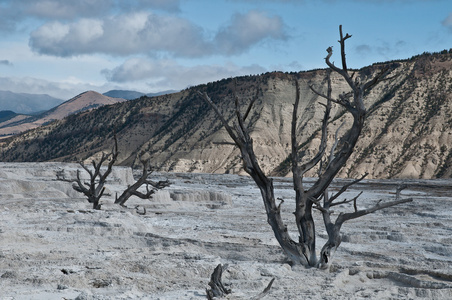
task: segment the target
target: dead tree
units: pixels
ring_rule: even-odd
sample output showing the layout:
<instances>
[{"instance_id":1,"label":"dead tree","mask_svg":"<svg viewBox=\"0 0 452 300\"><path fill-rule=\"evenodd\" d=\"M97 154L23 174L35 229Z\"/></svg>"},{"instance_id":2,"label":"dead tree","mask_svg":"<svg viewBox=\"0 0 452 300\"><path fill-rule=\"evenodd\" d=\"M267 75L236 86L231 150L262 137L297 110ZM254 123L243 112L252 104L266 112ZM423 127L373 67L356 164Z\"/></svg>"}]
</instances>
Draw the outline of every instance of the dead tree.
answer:
<instances>
[{"instance_id":1,"label":"dead tree","mask_svg":"<svg viewBox=\"0 0 452 300\"><path fill-rule=\"evenodd\" d=\"M206 289L207 297L207 299L212 300L219 297L223 297L231 293L231 289L227 289L223 284L222 281L222 275L223 271L227 269L228 265L224 265L218 264L214 271L211 275L210 281L208 284L210 287L210 289Z\"/></svg>"},{"instance_id":2,"label":"dead tree","mask_svg":"<svg viewBox=\"0 0 452 300\"><path fill-rule=\"evenodd\" d=\"M83 181L80 176L80 170L77 170L77 176L75 180L71 179L66 179L63 172L57 172L57 180L70 182L74 182L72 186L74 190L84 194L87 198L88 202L93 204L93 209L100 210L101 208L100 199L103 195L105 190L105 185L107 178L110 174L119 154L117 139L115 135L114 140L114 145L110 153L107 154L103 152L99 161L92 160L92 168L88 167L81 160L79 163L84 170L88 173L90 178L89 182ZM106 170L103 172L101 168L105 162L109 161Z\"/></svg>"},{"instance_id":3,"label":"dead tree","mask_svg":"<svg viewBox=\"0 0 452 300\"><path fill-rule=\"evenodd\" d=\"M105 185L107 178L110 174L113 166L116 161L119 154L118 147L117 139L115 135L114 140L114 145L111 152L107 154L103 152L101 158L97 163L94 159L92 162L93 170L89 168L82 162L79 163L85 171L89 174L90 178L89 183L81 181L80 176L80 172L81 171L77 170L77 177L76 181L73 185L74 190L84 194L88 198L88 202L93 204L93 209L100 210L101 208L100 199L103 195L105 190ZM107 169L103 173L101 169L103 164L108 161Z\"/></svg>"},{"instance_id":4,"label":"dead tree","mask_svg":"<svg viewBox=\"0 0 452 300\"><path fill-rule=\"evenodd\" d=\"M238 98L235 94L235 105L236 123L231 127L218 108L212 101L206 93L200 95L213 109L241 153L244 169L253 179L259 188L267 214L267 220L271 227L277 240L285 253L294 264L299 264L309 267L325 268L330 264L332 250L336 249L341 242L340 229L344 222L363 216L381 209L411 201L412 199L397 199L393 201L383 203L379 202L371 208L358 210L356 201L358 196L351 200L338 201L338 197L347 190L350 185L358 182L364 178L366 174L344 187L334 195L329 195L328 188L335 177L346 163L353 151L364 125L367 111L364 102L365 92L386 78L389 69L384 68L370 80L362 82L357 78L353 79L354 73L350 74L346 64L345 51L345 41L352 36L348 34L342 35L342 26L339 26L342 67L336 67L330 60L333 53L332 47L328 47L325 61L329 68L327 72L328 84L326 95L311 88L313 92L326 100L325 109L321 127L321 142L316 154L304 163L300 163L299 145L297 139L296 127L298 116L298 105L300 98L300 93L297 79L295 81L296 95L292 118L291 135L291 159L295 197L295 221L299 235L298 240L292 239L281 216L281 203L276 204L272 179L266 176L260 167L253 148L253 141L245 122L255 100L254 98L248 106L245 114L241 113ZM327 146L328 126L332 104L341 105L353 118L353 122L341 139L336 138L333 148L327 156ZM325 228L328 234L328 240L321 250L319 260L317 257L315 227L313 216L313 209L319 210L322 214ZM338 98L333 98L329 72L336 72L344 78L351 90L350 92L341 94ZM354 211L349 213L341 213L333 222L331 208L336 205L349 202L354 204ZM305 187L303 180L306 173L316 167L318 168L318 178L310 188Z\"/></svg>"},{"instance_id":5,"label":"dead tree","mask_svg":"<svg viewBox=\"0 0 452 300\"><path fill-rule=\"evenodd\" d=\"M140 159L143 166L141 175L139 179L133 184L128 186L128 187L119 197L116 195L115 203L125 207L125 202L132 196L136 196L142 199L148 199L152 198L152 196L157 190L162 189L170 185L169 180L155 182L148 178L152 171L150 164L150 158L145 159ZM146 193L139 192L138 189L145 184L146 187Z\"/></svg>"},{"instance_id":6,"label":"dead tree","mask_svg":"<svg viewBox=\"0 0 452 300\"><path fill-rule=\"evenodd\" d=\"M87 198L88 202L93 204L93 209L101 210L100 198L103 196L105 189L105 185L107 178L111 173L113 165L117 160L119 153L117 139L115 135L114 140L114 145L110 153L107 154L103 153L99 161L92 160L92 168L87 167L83 162L79 162L82 168L88 173L90 178L89 182L82 181L80 174L80 170L77 170L77 175L76 179L67 179L64 175L64 170L56 173L57 180L69 182L73 182L73 189L84 194ZM136 182L128 187L119 197L116 194L115 203L124 206L126 201L132 196L136 196L143 199L150 199L157 189L162 189L170 185L169 180L155 182L149 179L149 175L151 174L150 158L140 160L143 166L142 173ZM138 190L142 185L146 185L146 193L139 192ZM102 172L102 165L109 160L106 170ZM145 214L146 212L144 207L144 213L136 212L140 214Z\"/></svg>"}]
</instances>

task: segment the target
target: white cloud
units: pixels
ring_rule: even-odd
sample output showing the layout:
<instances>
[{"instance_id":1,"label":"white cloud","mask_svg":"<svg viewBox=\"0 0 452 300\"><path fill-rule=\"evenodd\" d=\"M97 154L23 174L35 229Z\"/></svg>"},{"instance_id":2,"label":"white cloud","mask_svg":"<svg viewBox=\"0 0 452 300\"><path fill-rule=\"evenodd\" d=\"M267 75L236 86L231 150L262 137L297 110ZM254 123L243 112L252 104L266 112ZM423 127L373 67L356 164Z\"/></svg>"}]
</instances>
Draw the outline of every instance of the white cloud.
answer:
<instances>
[{"instance_id":1,"label":"white cloud","mask_svg":"<svg viewBox=\"0 0 452 300\"><path fill-rule=\"evenodd\" d=\"M176 57L202 57L214 54L230 55L243 53L253 46L268 39L283 40L287 38L284 32L284 24L280 17L268 16L263 12L251 11L246 14L238 14L234 16L230 24L220 30L213 40L207 40L204 29L181 17L144 12L125 14L101 19L84 19L69 23L56 22L46 23L31 33L29 43L30 47L37 53L63 57L77 56L83 54L102 53L112 55L126 56L136 54L154 55L163 53Z\"/></svg>"},{"instance_id":2,"label":"white cloud","mask_svg":"<svg viewBox=\"0 0 452 300\"><path fill-rule=\"evenodd\" d=\"M147 82L148 86L154 90L175 89L182 89L188 86L214 81L234 76L258 74L268 71L257 65L253 65L241 67L232 63L228 63L224 65L199 65L191 67L183 66L172 60L161 60L155 61L143 58L131 58L121 65L111 70L102 71L109 81L120 83L139 81L143 81Z\"/></svg>"},{"instance_id":3,"label":"white cloud","mask_svg":"<svg viewBox=\"0 0 452 300\"><path fill-rule=\"evenodd\" d=\"M11 91L11 92L22 93L24 92L34 94L47 94L53 97L65 100L67 100L87 90L100 90L101 86L97 86L71 78L65 79L58 82L30 77L0 77L0 90Z\"/></svg>"},{"instance_id":4,"label":"white cloud","mask_svg":"<svg viewBox=\"0 0 452 300\"><path fill-rule=\"evenodd\" d=\"M233 16L231 24L219 31L215 38L215 43L219 49L219 52L229 54L238 54L258 43L268 38L283 40L287 38L286 34L284 32L284 24L281 18L276 16L268 16L266 13L257 11L251 11L246 14L237 14Z\"/></svg>"},{"instance_id":5,"label":"white cloud","mask_svg":"<svg viewBox=\"0 0 452 300\"><path fill-rule=\"evenodd\" d=\"M15 3L12 7L17 7L23 10L23 13L27 15L45 19L73 19L80 16L84 16L86 17L99 15L106 11L114 5L114 1L110 0L83 0L73 1L51 0L22 0L20 1L14 1Z\"/></svg>"},{"instance_id":6,"label":"white cloud","mask_svg":"<svg viewBox=\"0 0 452 300\"><path fill-rule=\"evenodd\" d=\"M172 12L176 12L180 10L180 0L83 0L78 0L74 1L66 0L0 0L0 31L11 33L19 29L20 24L25 20L33 19L51 21L58 21L77 20L80 18L99 18L107 16L117 11L132 12L141 10L154 9Z\"/></svg>"},{"instance_id":7,"label":"white cloud","mask_svg":"<svg viewBox=\"0 0 452 300\"><path fill-rule=\"evenodd\" d=\"M203 30L185 19L173 16L159 15L141 12L142 13L133 13L106 18L102 20L84 19L68 24L57 22L47 23L31 33L29 44L34 51L43 54L66 57L83 54L98 53L104 53L112 55L128 55L138 53L153 53L166 52L178 56L190 57L201 56L211 50L203 38Z\"/></svg>"},{"instance_id":8,"label":"white cloud","mask_svg":"<svg viewBox=\"0 0 452 300\"><path fill-rule=\"evenodd\" d=\"M76 39L81 43L85 45L94 41L102 36L104 32L102 22L96 20L82 19L78 24L78 26L70 28L72 29L68 34L72 36Z\"/></svg>"}]
</instances>

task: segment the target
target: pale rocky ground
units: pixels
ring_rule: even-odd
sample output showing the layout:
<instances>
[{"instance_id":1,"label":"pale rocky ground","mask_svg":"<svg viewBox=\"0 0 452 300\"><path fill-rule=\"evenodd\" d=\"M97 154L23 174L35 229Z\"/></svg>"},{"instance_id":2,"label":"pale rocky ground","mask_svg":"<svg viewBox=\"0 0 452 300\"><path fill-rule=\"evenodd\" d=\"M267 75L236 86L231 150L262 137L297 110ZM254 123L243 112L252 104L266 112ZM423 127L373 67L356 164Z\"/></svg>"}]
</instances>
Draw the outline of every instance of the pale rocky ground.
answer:
<instances>
[{"instance_id":1,"label":"pale rocky ground","mask_svg":"<svg viewBox=\"0 0 452 300\"><path fill-rule=\"evenodd\" d=\"M168 178L173 184L150 201L130 199L126 209L112 204L115 191L121 191L131 180L131 170L124 168L116 168L108 187L110 195L104 198L103 211L93 211L90 204L72 189L70 183L55 180L57 171L64 170L67 177L74 176L77 164L43 163L25 163L21 164L0 164L0 299L205 299L210 275L217 264L229 264L222 281L234 292L229 299L248 299L262 291L273 277L275 281L266 299L452 299L452 180L423 181L419 180L406 181L410 187L402 192L402 197L413 197L413 202L381 211L347 223L343 227L344 241L336 252L330 270L307 269L290 266L285 260L268 224L258 190L248 177L233 175L185 174L180 173L156 174L156 178ZM370 206L379 199L390 200L399 181L378 181L370 180L353 187L346 197L352 197L363 190L358 207ZM293 195L289 178L275 178L276 195L285 199L283 210L288 221L292 221ZM318 224L318 248L322 246L326 234ZM134 205L147 208L147 215L138 215Z\"/></svg>"}]
</instances>

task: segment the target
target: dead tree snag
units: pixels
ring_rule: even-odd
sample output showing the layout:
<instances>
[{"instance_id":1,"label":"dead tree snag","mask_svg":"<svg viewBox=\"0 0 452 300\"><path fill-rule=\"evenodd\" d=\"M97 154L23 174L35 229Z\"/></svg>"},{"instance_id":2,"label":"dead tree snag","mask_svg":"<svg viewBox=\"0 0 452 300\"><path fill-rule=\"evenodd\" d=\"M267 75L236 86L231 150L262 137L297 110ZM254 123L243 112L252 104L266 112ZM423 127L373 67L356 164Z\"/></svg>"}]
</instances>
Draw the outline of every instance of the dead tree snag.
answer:
<instances>
[{"instance_id":1,"label":"dead tree snag","mask_svg":"<svg viewBox=\"0 0 452 300\"><path fill-rule=\"evenodd\" d=\"M79 163L82 168L87 172L90 178L88 182L82 181L80 174L80 170L77 170L77 175L75 180L65 178L62 172L57 173L57 180L70 182L74 182L72 188L78 192L82 193L86 196L89 203L92 203L93 209L100 210L101 208L100 199L103 195L105 190L105 185L107 178L110 174L113 166L117 159L119 153L118 150L118 145L116 135L114 138L114 145L110 153L103 153L99 161L92 160L92 168L88 167L81 160ZM108 161L107 169L103 172L102 168L103 164Z\"/></svg>"},{"instance_id":2,"label":"dead tree snag","mask_svg":"<svg viewBox=\"0 0 452 300\"><path fill-rule=\"evenodd\" d=\"M230 289L225 288L222 282L222 276L223 270L227 270L228 264L223 267L220 263L214 270L214 271L211 275L210 282L207 284L211 287L210 289L206 289L207 297L209 300L213 300L214 298L226 296L226 295L231 293Z\"/></svg>"},{"instance_id":3,"label":"dead tree snag","mask_svg":"<svg viewBox=\"0 0 452 300\"><path fill-rule=\"evenodd\" d=\"M219 263L211 275L210 281L208 284L210 287L210 289L206 289L207 299L210 300L219 299L223 298L232 293L232 290L225 287L222 282L222 276L223 272L227 269L228 265L227 264L223 266ZM259 300L264 298L269 292L276 278L272 278L272 279L264 290L260 293L258 295L246 298L250 300Z\"/></svg>"},{"instance_id":4,"label":"dead tree snag","mask_svg":"<svg viewBox=\"0 0 452 300\"><path fill-rule=\"evenodd\" d=\"M249 127L245 125L246 118L254 101L248 106L245 116L241 112L237 97L235 97L235 107L236 121L233 126L229 125L217 106L212 101L206 93L200 95L213 109L241 153L245 171L251 176L260 189L268 220L276 238L285 253L294 264L299 264L309 267L327 268L331 261L331 254L341 243L340 229L344 222L363 216L381 209L408 202L413 199L397 199L393 201L383 203L379 202L371 208L359 210L356 202L359 195L350 200L339 201L338 197L351 185L363 180L367 174L347 185L334 195L330 195L328 189L332 181L346 163L353 151L363 128L367 112L364 102L365 93L371 88L387 77L388 69L384 68L370 80L361 82L360 78L354 78L354 73L350 74L347 68L345 52L345 41L351 37L348 33L343 37L342 26L339 26L342 67L336 67L330 60L333 53L332 47L328 47L325 61L329 68L327 72L328 85L326 94L318 91L311 87L312 92L325 99L327 104L322 104L325 109L321 129L321 142L316 154L305 162L301 164L297 134L298 106L300 99L299 82L295 81L296 93L292 119L291 134L291 159L295 197L295 221L299 236L297 240L292 239L281 216L280 208L281 204L276 204L272 179L267 177L260 167L253 148L253 141L249 133ZM333 148L327 153L328 126L332 104L343 106L344 110L352 116L353 122L340 139L337 130ZM328 240L322 248L319 260L317 257L315 227L313 216L313 209L320 211L323 217L323 222L328 235ZM341 94L337 98L333 98L330 77L330 72L336 72L344 78L350 88L350 92ZM345 203L353 203L354 211L350 213L342 213L333 221L331 207ZM312 186L306 188L303 180L306 173L316 167L318 178Z\"/></svg>"},{"instance_id":5,"label":"dead tree snag","mask_svg":"<svg viewBox=\"0 0 452 300\"><path fill-rule=\"evenodd\" d=\"M82 180L80 174L80 170L77 170L77 174L76 179L67 179L64 175L64 170L56 173L57 180L69 182L73 183L73 189L84 194L87 198L88 202L93 204L93 209L101 210L100 199L104 194L107 177L111 174L113 166L117 160L119 153L117 139L115 135L114 140L114 145L110 153L103 153L99 161L92 160L92 168L86 166L83 162L79 162L82 168L88 173L90 180L87 182ZM141 175L134 184L128 186L119 197L116 194L115 203L124 206L126 201L132 196L136 196L143 199L150 199L156 190L165 188L170 185L169 180L155 182L149 179L149 177L152 172L150 165L150 158L140 160L143 166ZM146 194L137 190L144 185L146 186ZM108 161L106 168L102 169L103 164ZM144 213L136 212L139 214L146 214L146 210L144 207Z\"/></svg>"}]
</instances>

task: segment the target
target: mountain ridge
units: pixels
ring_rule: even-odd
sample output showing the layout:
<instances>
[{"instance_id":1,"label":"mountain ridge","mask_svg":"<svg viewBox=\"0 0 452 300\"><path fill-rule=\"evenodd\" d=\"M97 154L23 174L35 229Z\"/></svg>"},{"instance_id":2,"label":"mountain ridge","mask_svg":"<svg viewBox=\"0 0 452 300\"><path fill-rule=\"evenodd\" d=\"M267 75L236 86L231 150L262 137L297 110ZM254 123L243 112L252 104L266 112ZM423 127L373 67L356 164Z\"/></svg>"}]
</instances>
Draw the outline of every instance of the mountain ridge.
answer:
<instances>
[{"instance_id":1,"label":"mountain ridge","mask_svg":"<svg viewBox=\"0 0 452 300\"><path fill-rule=\"evenodd\" d=\"M47 110L62 103L64 101L61 99L55 98L45 94L16 93L9 91L0 91L0 110L8 110L13 111L18 114L32 114Z\"/></svg>"},{"instance_id":2,"label":"mountain ridge","mask_svg":"<svg viewBox=\"0 0 452 300\"><path fill-rule=\"evenodd\" d=\"M141 97L143 96L152 97L178 92L175 90L167 90L159 92L153 93L148 93L146 94L141 92L129 90L110 90L110 91L103 93L103 95L115 98L122 98L128 100L133 100Z\"/></svg>"},{"instance_id":3,"label":"mountain ridge","mask_svg":"<svg viewBox=\"0 0 452 300\"><path fill-rule=\"evenodd\" d=\"M94 91L86 91L38 115L24 115L18 114L14 117L0 123L0 136L9 136L21 133L27 130L33 129L56 120L62 119L72 114L100 107L101 106L126 101L125 99L115 98L108 97Z\"/></svg>"},{"instance_id":4,"label":"mountain ridge","mask_svg":"<svg viewBox=\"0 0 452 300\"><path fill-rule=\"evenodd\" d=\"M271 72L259 75L230 78L189 88L176 93L153 97L145 97L70 116L64 119L5 140L0 147L0 154L4 161L73 161L94 159L104 151L110 151L115 133L119 139L120 165L139 165L140 153L151 153L154 168L161 171L244 174L239 153L210 107L199 98L198 92L206 92L230 121L234 118L234 90L244 110L248 102L257 95L257 100L248 118L251 135L254 141L255 151L264 171L275 176L285 176L289 174L290 129L295 90L294 80L298 80L302 97L300 103L297 127L298 137L305 160L314 155L320 141L319 129L323 115L322 100L310 91L310 85L323 92L326 88L326 68L308 71L287 73ZM355 80L368 80L384 67L389 67L390 79L370 89L365 98L368 116L362 135L348 163L340 172L340 177L357 177L367 172L370 178L450 178L452 174L452 53L423 54L410 59L375 64L355 71ZM331 142L338 127L345 121L345 127L340 131L343 135L350 118L342 112L341 108L335 104L330 122L329 137ZM346 83L339 75L332 73L333 97L349 90ZM314 169L307 176L316 176Z\"/></svg>"}]
</instances>

